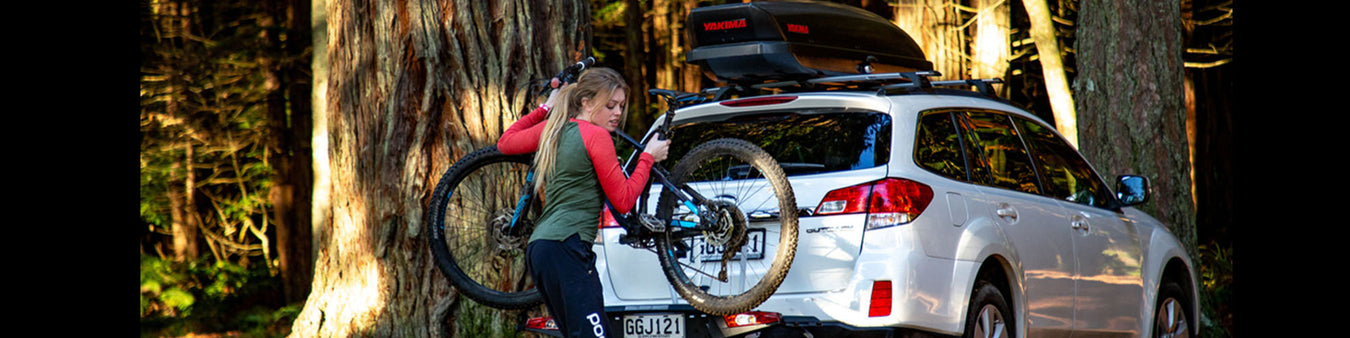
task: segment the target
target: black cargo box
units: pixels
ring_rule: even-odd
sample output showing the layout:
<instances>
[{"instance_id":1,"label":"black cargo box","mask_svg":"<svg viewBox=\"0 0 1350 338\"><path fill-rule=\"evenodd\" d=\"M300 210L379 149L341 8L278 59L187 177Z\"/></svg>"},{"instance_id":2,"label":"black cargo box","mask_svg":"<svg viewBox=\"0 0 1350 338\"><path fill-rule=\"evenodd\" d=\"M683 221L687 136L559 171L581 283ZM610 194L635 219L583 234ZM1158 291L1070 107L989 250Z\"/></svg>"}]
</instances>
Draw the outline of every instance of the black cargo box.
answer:
<instances>
[{"instance_id":1,"label":"black cargo box","mask_svg":"<svg viewBox=\"0 0 1350 338\"><path fill-rule=\"evenodd\" d=\"M923 52L908 34L894 24L875 14L859 8L833 3L794 1L763 1L712 6L691 9L686 27L693 48L686 56L686 61L698 65L717 80L736 83L757 83L774 80L796 80L868 72L859 65L870 64L872 72L881 73L932 70L932 64L924 57Z\"/></svg>"}]
</instances>

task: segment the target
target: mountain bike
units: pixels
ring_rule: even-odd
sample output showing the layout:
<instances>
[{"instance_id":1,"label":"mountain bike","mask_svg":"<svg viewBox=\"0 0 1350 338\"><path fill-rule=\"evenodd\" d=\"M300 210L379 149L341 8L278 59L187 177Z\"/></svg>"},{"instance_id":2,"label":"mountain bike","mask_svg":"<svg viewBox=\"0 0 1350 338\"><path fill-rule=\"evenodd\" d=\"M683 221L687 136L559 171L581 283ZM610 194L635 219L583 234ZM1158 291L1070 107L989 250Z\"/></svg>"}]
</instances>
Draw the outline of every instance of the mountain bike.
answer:
<instances>
[{"instance_id":1,"label":"mountain bike","mask_svg":"<svg viewBox=\"0 0 1350 338\"><path fill-rule=\"evenodd\" d=\"M659 163L652 165L648 190L628 213L620 214L606 201L606 212L627 232L620 236L620 243L655 253L670 285L693 307L708 314L727 315L750 311L774 293L786 276L796 252L798 229L796 200L780 165L763 149L742 139L726 138L704 142L692 148L668 171ZM525 268L525 248L543 207L533 188L532 154L504 155L491 145L466 155L446 170L437 184L427 210L427 235L436 266L464 296L481 304L500 309L522 309L543 303ZM663 98L668 106L661 123L640 142L618 130L612 134L634 148L624 171L631 175L638 154L652 137L673 137L672 124L676 109L709 100L702 94L653 89L649 93ZM594 60L589 58L564 69L557 77L570 83ZM660 189L654 208L648 207L654 189Z\"/></svg>"}]
</instances>

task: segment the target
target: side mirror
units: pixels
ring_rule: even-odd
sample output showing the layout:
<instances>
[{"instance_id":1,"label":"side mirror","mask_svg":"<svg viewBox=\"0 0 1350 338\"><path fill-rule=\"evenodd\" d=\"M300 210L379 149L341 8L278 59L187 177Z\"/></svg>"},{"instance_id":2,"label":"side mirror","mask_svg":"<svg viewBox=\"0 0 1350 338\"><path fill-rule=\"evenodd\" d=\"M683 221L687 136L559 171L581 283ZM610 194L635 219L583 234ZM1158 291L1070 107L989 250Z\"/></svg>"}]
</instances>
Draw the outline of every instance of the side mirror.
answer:
<instances>
[{"instance_id":1,"label":"side mirror","mask_svg":"<svg viewBox=\"0 0 1350 338\"><path fill-rule=\"evenodd\" d=\"M1132 206L1142 204L1148 200L1149 190L1148 179L1142 176L1130 175L1122 175L1117 178L1116 187L1116 196L1124 206Z\"/></svg>"}]
</instances>

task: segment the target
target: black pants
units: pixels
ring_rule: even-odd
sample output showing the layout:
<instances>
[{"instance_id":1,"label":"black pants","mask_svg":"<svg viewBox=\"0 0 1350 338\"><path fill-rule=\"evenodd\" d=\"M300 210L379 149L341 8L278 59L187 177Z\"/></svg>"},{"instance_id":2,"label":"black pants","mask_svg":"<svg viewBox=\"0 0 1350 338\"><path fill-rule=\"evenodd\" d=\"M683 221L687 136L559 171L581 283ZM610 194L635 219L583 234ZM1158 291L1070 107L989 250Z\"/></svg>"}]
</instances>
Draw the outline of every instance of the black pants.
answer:
<instances>
[{"instance_id":1,"label":"black pants","mask_svg":"<svg viewBox=\"0 0 1350 338\"><path fill-rule=\"evenodd\" d=\"M582 241L578 235L573 235L560 242L552 240L538 240L528 244L526 254L530 266L531 276L543 298L547 309L561 332L568 337L605 337L610 326L603 309L602 287L595 269L596 256L591 247L591 241Z\"/></svg>"}]
</instances>

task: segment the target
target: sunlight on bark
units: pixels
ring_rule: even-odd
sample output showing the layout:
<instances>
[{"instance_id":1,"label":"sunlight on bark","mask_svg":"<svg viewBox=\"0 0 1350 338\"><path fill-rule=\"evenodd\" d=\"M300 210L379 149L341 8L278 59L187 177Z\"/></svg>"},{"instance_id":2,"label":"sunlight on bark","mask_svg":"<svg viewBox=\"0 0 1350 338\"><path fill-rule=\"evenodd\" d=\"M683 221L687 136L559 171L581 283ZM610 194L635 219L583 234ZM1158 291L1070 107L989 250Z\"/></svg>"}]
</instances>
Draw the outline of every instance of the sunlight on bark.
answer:
<instances>
[{"instance_id":1,"label":"sunlight on bark","mask_svg":"<svg viewBox=\"0 0 1350 338\"><path fill-rule=\"evenodd\" d=\"M1058 41L1056 37L1050 12L1045 0L1022 0L1031 22L1030 34L1034 41L1042 68L1044 78L1057 130L1074 148L1078 148L1076 113L1071 91L1066 78Z\"/></svg>"},{"instance_id":2,"label":"sunlight on bark","mask_svg":"<svg viewBox=\"0 0 1350 338\"><path fill-rule=\"evenodd\" d=\"M1008 66L1008 61L1010 53L1010 33L1009 6L1005 0L980 0L976 19L976 29L972 49L974 58L972 67L972 78L1002 78Z\"/></svg>"}]
</instances>

